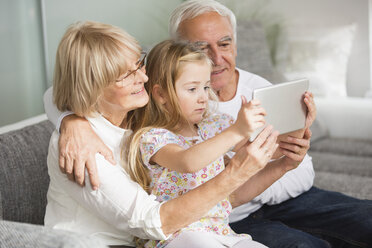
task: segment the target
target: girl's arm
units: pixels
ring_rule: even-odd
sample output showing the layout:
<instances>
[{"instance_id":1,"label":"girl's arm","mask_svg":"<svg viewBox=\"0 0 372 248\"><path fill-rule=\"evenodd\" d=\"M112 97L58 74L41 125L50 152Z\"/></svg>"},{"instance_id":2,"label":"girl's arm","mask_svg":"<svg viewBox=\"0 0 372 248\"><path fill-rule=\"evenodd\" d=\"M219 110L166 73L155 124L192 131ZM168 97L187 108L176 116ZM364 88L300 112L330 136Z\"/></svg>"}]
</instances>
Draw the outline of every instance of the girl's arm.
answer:
<instances>
[{"instance_id":1,"label":"girl's arm","mask_svg":"<svg viewBox=\"0 0 372 248\"><path fill-rule=\"evenodd\" d=\"M205 141L186 149L176 144L167 144L160 149L151 157L150 162L155 163L162 166L181 173L192 173L200 170L217 159L238 143L244 137L234 130L234 126L231 126L215 136Z\"/></svg>"},{"instance_id":2,"label":"girl's arm","mask_svg":"<svg viewBox=\"0 0 372 248\"><path fill-rule=\"evenodd\" d=\"M264 120L265 110L261 107L259 107L259 101L252 101L247 104L244 97L241 109L238 115L237 121L232 125L220 133L209 139L193 146L187 149L185 149L175 144L170 144L166 145L159 150L151 157L150 162L158 164L169 169L183 173L190 173L198 171L214 161L222 155L229 151L233 147L240 142L246 140L255 129L264 125Z\"/></svg>"}]
</instances>

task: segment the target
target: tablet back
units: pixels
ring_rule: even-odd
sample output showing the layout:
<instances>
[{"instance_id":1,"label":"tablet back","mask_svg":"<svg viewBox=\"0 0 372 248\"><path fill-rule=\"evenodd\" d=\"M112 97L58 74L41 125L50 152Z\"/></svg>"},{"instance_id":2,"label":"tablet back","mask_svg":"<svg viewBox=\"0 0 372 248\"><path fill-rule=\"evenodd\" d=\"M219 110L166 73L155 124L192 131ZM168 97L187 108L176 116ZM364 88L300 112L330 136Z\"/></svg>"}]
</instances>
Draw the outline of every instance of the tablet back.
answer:
<instances>
[{"instance_id":1,"label":"tablet back","mask_svg":"<svg viewBox=\"0 0 372 248\"><path fill-rule=\"evenodd\" d=\"M293 81L274 85L262 88L256 89L253 92L253 99L259 99L263 108L266 110L267 115L265 116L266 124L270 124L282 134L304 128L305 124L306 114L307 112L305 103L303 101L303 94L308 90L309 84L308 79L301 79ZM262 127L254 132L250 140L253 141L258 134L264 129Z\"/></svg>"}]
</instances>

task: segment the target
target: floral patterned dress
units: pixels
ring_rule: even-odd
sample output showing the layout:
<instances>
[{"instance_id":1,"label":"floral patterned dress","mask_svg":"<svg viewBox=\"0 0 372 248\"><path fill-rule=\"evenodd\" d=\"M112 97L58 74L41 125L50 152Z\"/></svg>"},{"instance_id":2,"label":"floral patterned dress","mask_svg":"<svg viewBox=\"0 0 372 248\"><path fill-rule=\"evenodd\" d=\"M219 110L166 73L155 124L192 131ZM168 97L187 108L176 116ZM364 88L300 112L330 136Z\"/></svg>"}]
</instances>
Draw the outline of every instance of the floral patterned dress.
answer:
<instances>
[{"instance_id":1,"label":"floral patterned dress","mask_svg":"<svg viewBox=\"0 0 372 248\"><path fill-rule=\"evenodd\" d=\"M197 143L202 142L216 135L228 127L234 122L233 118L225 114L216 114L207 118L198 124L198 136L190 138L175 134L165 129L155 128L150 130L142 136L140 143L140 147L143 163L148 167L152 182L151 181L152 194L156 196L158 201L163 202L177 197L206 182L220 173L224 168L224 161L222 155L216 160L199 171L194 173L180 173L161 166L156 164L150 164L149 161L154 154L165 145L170 144L176 144L186 149ZM193 223L174 234L168 240L156 241L150 241L146 243L146 247L164 247L181 232L186 230L191 231L214 233L220 235L237 237L239 240L247 238L252 239L248 234L237 234L232 230L228 224L228 217L231 212L232 207L228 199L226 198L213 207L205 216L198 221Z\"/></svg>"}]
</instances>

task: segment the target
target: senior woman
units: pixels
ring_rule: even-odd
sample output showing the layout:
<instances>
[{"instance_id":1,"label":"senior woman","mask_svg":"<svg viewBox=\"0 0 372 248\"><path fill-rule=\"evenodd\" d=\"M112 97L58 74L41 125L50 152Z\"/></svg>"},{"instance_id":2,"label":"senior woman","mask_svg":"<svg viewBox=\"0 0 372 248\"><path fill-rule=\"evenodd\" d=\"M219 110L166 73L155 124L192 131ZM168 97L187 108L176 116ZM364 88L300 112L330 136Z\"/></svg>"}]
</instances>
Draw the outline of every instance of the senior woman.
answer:
<instances>
[{"instance_id":1,"label":"senior woman","mask_svg":"<svg viewBox=\"0 0 372 248\"><path fill-rule=\"evenodd\" d=\"M199 219L211 208L243 184L247 185L248 180L265 166L268 160L267 152L273 154L276 136L270 133L270 129L266 129L251 145L243 147L232 159L226 169L210 181L178 198L161 204L148 194L137 184L131 180L123 166L112 166L100 153L95 156L100 183L100 187L96 191L89 187L81 187L67 178L59 169L59 151L58 147L59 133L56 129L52 135L47 159L50 182L47 197L48 201L45 218L45 225L78 233L95 236L100 239L107 245L134 245L133 238L135 236L145 239L166 239L168 235ZM140 47L135 39L117 27L94 22L85 22L71 25L64 35L57 50L53 92L55 104L60 111L73 111L76 115L86 118L95 132L112 151L116 161L120 161L120 147L121 139L131 132L127 128L132 120L131 114L133 110L144 106L148 101L148 96L143 84L148 80L143 66L144 60L140 58ZM245 195L248 201L265 189L268 185L252 187Z\"/></svg>"}]
</instances>

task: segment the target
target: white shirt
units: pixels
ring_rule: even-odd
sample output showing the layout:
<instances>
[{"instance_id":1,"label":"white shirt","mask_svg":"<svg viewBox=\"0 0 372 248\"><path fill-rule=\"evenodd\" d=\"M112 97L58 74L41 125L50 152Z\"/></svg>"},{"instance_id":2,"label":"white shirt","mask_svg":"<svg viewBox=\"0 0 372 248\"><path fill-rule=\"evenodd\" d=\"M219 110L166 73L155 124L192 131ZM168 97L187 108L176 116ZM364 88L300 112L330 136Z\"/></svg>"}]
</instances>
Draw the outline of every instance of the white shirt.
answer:
<instances>
[{"instance_id":1,"label":"white shirt","mask_svg":"<svg viewBox=\"0 0 372 248\"><path fill-rule=\"evenodd\" d=\"M85 187L81 187L74 182L69 181L65 174L61 173L58 164L58 144L59 134L56 129L51 137L47 161L50 183L47 195L47 203L45 219L45 226L72 231L78 233L99 237L107 245L133 245L133 235L143 238L161 240L167 238L162 231L159 211L161 204L155 200L155 196L149 195L136 183L131 180L129 176L119 163L115 166L106 161L102 155L96 154L96 160L100 186L98 190L93 191L87 178ZM120 143L125 132L131 132L113 125L99 114L96 118L87 118L93 129L102 140L113 151L116 162L120 161ZM88 178L87 172L84 177Z\"/></svg>"},{"instance_id":2,"label":"white shirt","mask_svg":"<svg viewBox=\"0 0 372 248\"><path fill-rule=\"evenodd\" d=\"M259 209L265 204L271 205L278 204L284 201L297 196L307 191L312 187L315 174L313 168L311 157L306 155L301 164L295 169L288 172L258 196L251 201L236 208L234 208L229 218L230 222L235 222L243 219ZM271 85L267 80L259 76L237 68L239 75L239 79L236 94L232 100L224 102L218 102L218 109L220 112L228 114L236 118L241 106L241 95L244 95L249 102L252 98L253 89L259 88Z\"/></svg>"}]
</instances>

